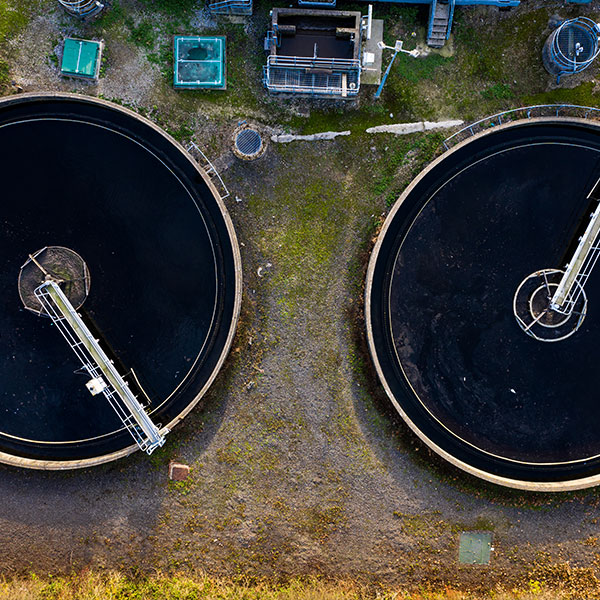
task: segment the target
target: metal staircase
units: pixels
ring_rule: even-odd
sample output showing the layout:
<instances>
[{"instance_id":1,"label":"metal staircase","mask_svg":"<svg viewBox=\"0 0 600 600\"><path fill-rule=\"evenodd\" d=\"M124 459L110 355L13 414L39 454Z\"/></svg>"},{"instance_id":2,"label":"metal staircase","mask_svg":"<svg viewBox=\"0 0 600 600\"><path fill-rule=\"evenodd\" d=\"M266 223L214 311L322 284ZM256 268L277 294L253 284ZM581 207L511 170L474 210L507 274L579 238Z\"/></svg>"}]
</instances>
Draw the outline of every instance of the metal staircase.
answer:
<instances>
[{"instance_id":1,"label":"metal staircase","mask_svg":"<svg viewBox=\"0 0 600 600\"><path fill-rule=\"evenodd\" d=\"M430 6L430 18L428 30L427 43L430 47L439 48L443 47L450 34L454 12L455 0L433 0Z\"/></svg>"}]
</instances>

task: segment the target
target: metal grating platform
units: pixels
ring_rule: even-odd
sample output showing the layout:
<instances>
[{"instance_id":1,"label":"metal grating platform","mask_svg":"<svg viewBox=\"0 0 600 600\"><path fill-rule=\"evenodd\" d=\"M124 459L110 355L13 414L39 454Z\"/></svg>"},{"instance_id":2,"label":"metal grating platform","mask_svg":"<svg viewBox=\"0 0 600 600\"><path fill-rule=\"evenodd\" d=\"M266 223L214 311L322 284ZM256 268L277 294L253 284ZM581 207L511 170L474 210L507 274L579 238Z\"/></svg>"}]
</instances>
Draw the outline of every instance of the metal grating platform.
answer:
<instances>
[{"instance_id":1,"label":"metal grating platform","mask_svg":"<svg viewBox=\"0 0 600 600\"><path fill-rule=\"evenodd\" d=\"M152 421L116 368L100 346L56 282L48 280L36 289L35 294L41 305L45 314L50 318L81 362L83 369L91 378L86 386L93 395L101 393L105 396L123 424L135 441L139 448L149 454L165 443L166 429L160 430Z\"/></svg>"},{"instance_id":2,"label":"metal grating platform","mask_svg":"<svg viewBox=\"0 0 600 600\"><path fill-rule=\"evenodd\" d=\"M251 156L260 151L262 144L262 139L259 133L255 130L248 128L244 129L236 136L235 143L237 149L242 155Z\"/></svg>"}]
</instances>

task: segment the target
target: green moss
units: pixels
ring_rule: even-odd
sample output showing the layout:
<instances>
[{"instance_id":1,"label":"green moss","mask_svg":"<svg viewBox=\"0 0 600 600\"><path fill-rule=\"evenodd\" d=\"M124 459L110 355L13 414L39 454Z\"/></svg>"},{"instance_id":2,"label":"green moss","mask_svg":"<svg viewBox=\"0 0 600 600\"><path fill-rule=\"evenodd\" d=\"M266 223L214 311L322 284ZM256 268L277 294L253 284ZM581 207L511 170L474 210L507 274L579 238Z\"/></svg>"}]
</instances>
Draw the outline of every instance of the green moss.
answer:
<instances>
[{"instance_id":1,"label":"green moss","mask_svg":"<svg viewBox=\"0 0 600 600\"><path fill-rule=\"evenodd\" d=\"M135 45L149 49L155 48L156 40L156 34L152 23L148 21L142 21L136 26L130 26L130 39Z\"/></svg>"},{"instance_id":2,"label":"green moss","mask_svg":"<svg viewBox=\"0 0 600 600\"><path fill-rule=\"evenodd\" d=\"M120 4L119 0L113 0L110 7L102 12L91 24L96 31L107 30L121 26L124 22L126 17L123 9Z\"/></svg>"},{"instance_id":3,"label":"green moss","mask_svg":"<svg viewBox=\"0 0 600 600\"><path fill-rule=\"evenodd\" d=\"M2 0L0 3L0 89L10 83L10 71L7 53L7 42L23 28L25 27L29 20L30 16L30 10L35 7L25 5L17 0Z\"/></svg>"},{"instance_id":4,"label":"green moss","mask_svg":"<svg viewBox=\"0 0 600 600\"><path fill-rule=\"evenodd\" d=\"M515 95L512 89L509 85L502 83L497 83L480 92L481 96L487 100L498 99L511 99L515 97Z\"/></svg>"},{"instance_id":5,"label":"green moss","mask_svg":"<svg viewBox=\"0 0 600 600\"><path fill-rule=\"evenodd\" d=\"M418 134L390 140L387 155L387 159L379 176L375 181L372 190L375 195L385 194L386 207L390 207L396 201L405 185L406 181L398 178L398 170L405 165L409 165L408 181L413 178L435 155L441 151L444 134L437 132L428 134Z\"/></svg>"},{"instance_id":6,"label":"green moss","mask_svg":"<svg viewBox=\"0 0 600 600\"><path fill-rule=\"evenodd\" d=\"M29 19L29 10L16 0L3 0L0 4L0 47L26 25Z\"/></svg>"},{"instance_id":7,"label":"green moss","mask_svg":"<svg viewBox=\"0 0 600 600\"><path fill-rule=\"evenodd\" d=\"M158 11L170 16L178 18L187 17L191 15L192 13L198 6L197 0L142 0L144 4L155 11Z\"/></svg>"},{"instance_id":8,"label":"green moss","mask_svg":"<svg viewBox=\"0 0 600 600\"><path fill-rule=\"evenodd\" d=\"M174 138L181 143L185 142L190 141L194 133L194 129L189 125L185 123L181 123L176 127L166 127L166 131Z\"/></svg>"},{"instance_id":9,"label":"green moss","mask_svg":"<svg viewBox=\"0 0 600 600\"><path fill-rule=\"evenodd\" d=\"M592 82L585 82L574 88L570 89L560 88L546 92L525 96L524 99L526 105L547 104L555 104L559 103L580 105L581 106L597 106L600 95L594 92L595 84Z\"/></svg>"},{"instance_id":10,"label":"green moss","mask_svg":"<svg viewBox=\"0 0 600 600\"><path fill-rule=\"evenodd\" d=\"M284 316L294 317L299 309L315 299L315 291L323 290L328 284L320 276L331 260L346 221L340 201L341 191L337 182L316 177L314 172L306 173L301 185L297 180L295 185L287 181L281 181L276 187L274 196L288 207L289 216L284 227L278 227L269 233L269 241L270 253L275 254L277 263L277 272L271 282L280 291L279 300Z\"/></svg>"},{"instance_id":11,"label":"green moss","mask_svg":"<svg viewBox=\"0 0 600 600\"><path fill-rule=\"evenodd\" d=\"M438 54L431 54L423 58L414 58L404 54L398 54L391 69L397 71L399 76L411 83L416 83L424 79L432 79L435 75L438 68L442 66L447 65L453 61L455 57L450 57L446 58Z\"/></svg>"},{"instance_id":12,"label":"green moss","mask_svg":"<svg viewBox=\"0 0 600 600\"><path fill-rule=\"evenodd\" d=\"M450 528L453 533L458 533L462 531L495 531L496 525L493 521L487 518L481 516L469 522L459 522L452 524Z\"/></svg>"},{"instance_id":13,"label":"green moss","mask_svg":"<svg viewBox=\"0 0 600 600\"><path fill-rule=\"evenodd\" d=\"M448 529L448 525L439 518L439 513L407 514L394 510L393 515L401 520L402 524L402 531L407 535L414 537L426 539L427 538L437 538L443 532Z\"/></svg>"}]
</instances>

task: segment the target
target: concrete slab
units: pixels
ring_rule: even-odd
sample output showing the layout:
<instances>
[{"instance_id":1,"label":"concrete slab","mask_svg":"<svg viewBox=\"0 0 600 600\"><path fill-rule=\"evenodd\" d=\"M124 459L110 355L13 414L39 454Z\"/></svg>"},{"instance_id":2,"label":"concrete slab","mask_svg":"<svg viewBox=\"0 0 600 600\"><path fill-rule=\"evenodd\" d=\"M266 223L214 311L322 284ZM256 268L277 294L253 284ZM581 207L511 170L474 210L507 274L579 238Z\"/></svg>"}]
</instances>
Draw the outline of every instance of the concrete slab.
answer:
<instances>
[{"instance_id":1,"label":"concrete slab","mask_svg":"<svg viewBox=\"0 0 600 600\"><path fill-rule=\"evenodd\" d=\"M435 129L445 129L457 127L462 125L464 121L458 120L451 120L447 121L431 122L426 121L410 123L403 123L384 125L371 127L365 130L368 133L391 133L397 135L406 135L418 132L434 130Z\"/></svg>"},{"instance_id":2,"label":"concrete slab","mask_svg":"<svg viewBox=\"0 0 600 600\"><path fill-rule=\"evenodd\" d=\"M492 534L487 532L463 532L460 537L459 548L459 562L463 564L489 564L492 547Z\"/></svg>"},{"instance_id":3,"label":"concrete slab","mask_svg":"<svg viewBox=\"0 0 600 600\"><path fill-rule=\"evenodd\" d=\"M383 27L384 21L380 19L372 19L371 38L365 41L363 48L363 53L362 57L364 70L361 75L361 85L379 85L382 73L382 50L377 46L378 42L383 40ZM368 54L372 54L373 62L369 63L363 61Z\"/></svg>"},{"instance_id":4,"label":"concrete slab","mask_svg":"<svg viewBox=\"0 0 600 600\"><path fill-rule=\"evenodd\" d=\"M272 141L278 143L288 143L294 141L309 141L332 140L339 136L347 136L352 133L349 131L342 131L340 132L324 132L306 135L299 135L287 134L273 135L271 138Z\"/></svg>"},{"instance_id":5,"label":"concrete slab","mask_svg":"<svg viewBox=\"0 0 600 600\"><path fill-rule=\"evenodd\" d=\"M169 465L169 479L175 481L182 481L187 479L190 470L189 466L181 463L177 463L172 461Z\"/></svg>"}]
</instances>

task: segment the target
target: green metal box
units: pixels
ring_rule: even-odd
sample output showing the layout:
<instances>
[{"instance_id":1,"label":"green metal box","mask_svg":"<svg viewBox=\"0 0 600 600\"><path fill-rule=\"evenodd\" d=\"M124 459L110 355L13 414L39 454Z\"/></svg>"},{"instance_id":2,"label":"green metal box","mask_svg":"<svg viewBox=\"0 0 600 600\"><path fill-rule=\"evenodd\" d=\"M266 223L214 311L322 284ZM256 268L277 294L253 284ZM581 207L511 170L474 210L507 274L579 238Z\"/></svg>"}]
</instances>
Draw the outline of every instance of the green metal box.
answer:
<instances>
[{"instance_id":1,"label":"green metal box","mask_svg":"<svg viewBox=\"0 0 600 600\"><path fill-rule=\"evenodd\" d=\"M82 40L71 38L67 38L64 43L64 47L61 66L61 74L65 76L94 80L98 79L100 67L103 43L101 42Z\"/></svg>"},{"instance_id":2,"label":"green metal box","mask_svg":"<svg viewBox=\"0 0 600 600\"><path fill-rule=\"evenodd\" d=\"M175 89L226 89L226 84L225 52L226 40L225 36L174 36L174 77L173 84Z\"/></svg>"}]
</instances>

